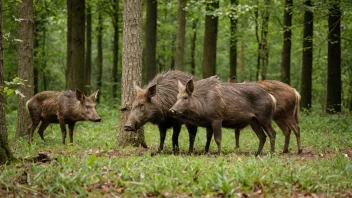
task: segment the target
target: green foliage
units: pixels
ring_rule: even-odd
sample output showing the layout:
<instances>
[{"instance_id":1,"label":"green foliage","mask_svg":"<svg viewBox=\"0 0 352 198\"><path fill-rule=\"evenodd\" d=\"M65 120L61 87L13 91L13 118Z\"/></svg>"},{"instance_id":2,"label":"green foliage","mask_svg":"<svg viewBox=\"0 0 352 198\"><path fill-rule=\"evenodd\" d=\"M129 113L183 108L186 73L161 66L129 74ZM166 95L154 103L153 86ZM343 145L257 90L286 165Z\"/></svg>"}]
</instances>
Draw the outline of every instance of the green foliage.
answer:
<instances>
[{"instance_id":1,"label":"green foliage","mask_svg":"<svg viewBox=\"0 0 352 198\"><path fill-rule=\"evenodd\" d=\"M352 129L350 124L352 117L346 114L325 115L314 109L310 114L302 113L300 120L303 154L299 156L295 154L296 150L295 138L291 135L290 154L280 154L270 155L268 141L265 145L264 154L257 158L254 153L258 145L258 141L254 133L248 128L242 132L240 140L241 146L240 150L235 150L235 139L233 130L223 130L223 154L219 156L213 154L217 149L213 140L211 144L211 154L207 155L203 153L206 135L204 129L199 128L195 144L196 154L188 156L188 135L184 126L180 135L180 155L173 155L171 141L172 131L167 134L165 151L161 154L150 155L158 150L159 134L156 126L149 124L145 126L146 140L151 149L131 148L122 149L116 147L116 130L118 123L118 110L99 105L97 109L103 119L101 123L82 122L78 123L74 135L74 145L62 145L59 125L50 125L45 132L46 142L42 142L36 132L30 148L25 137L14 142L16 113L10 113L7 118L8 122L9 139L15 156L30 157L39 152L46 153L57 159L50 163L29 164L25 162L14 166L6 166L0 167L0 192L6 196L73 196L88 197L107 196L164 196L168 197L181 196L221 196L230 197L246 195L258 196L263 194L270 197L309 195L315 194L319 196L343 196L350 191L352 168L351 163L352 149ZM283 148L284 138L282 132L275 126L277 137L276 145L278 153Z\"/></svg>"}]
</instances>

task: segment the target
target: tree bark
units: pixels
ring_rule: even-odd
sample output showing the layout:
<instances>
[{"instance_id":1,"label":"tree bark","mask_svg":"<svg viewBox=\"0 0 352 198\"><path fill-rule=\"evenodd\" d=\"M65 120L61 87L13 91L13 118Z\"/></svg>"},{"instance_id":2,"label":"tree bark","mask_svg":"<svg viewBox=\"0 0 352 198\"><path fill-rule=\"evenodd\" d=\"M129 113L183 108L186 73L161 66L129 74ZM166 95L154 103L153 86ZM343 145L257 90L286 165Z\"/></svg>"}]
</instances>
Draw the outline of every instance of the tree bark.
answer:
<instances>
[{"instance_id":1,"label":"tree bark","mask_svg":"<svg viewBox=\"0 0 352 198\"><path fill-rule=\"evenodd\" d=\"M241 49L240 64L240 81L236 81L239 82L243 82L244 80L244 62L245 52L244 54L245 48L245 44L243 39L241 42Z\"/></svg>"},{"instance_id":2,"label":"tree bark","mask_svg":"<svg viewBox=\"0 0 352 198\"><path fill-rule=\"evenodd\" d=\"M18 77L22 79L28 80L27 85L32 87L21 87L20 90L25 97L19 99L18 110L17 128L16 137L27 135L27 128L31 122L30 117L26 110L26 103L34 94L34 76L33 72L34 66L33 67L34 56L34 52L33 48L34 42L34 37L33 4L33 0L23 0L21 4L19 4L19 17L21 20L18 27L19 39L23 41L18 43Z\"/></svg>"},{"instance_id":3,"label":"tree bark","mask_svg":"<svg viewBox=\"0 0 352 198\"><path fill-rule=\"evenodd\" d=\"M269 27L269 19L270 13L269 9L270 5L270 0L265 0L265 10L263 11L262 18L261 40L261 68L261 80L265 80L266 78L269 61L269 49L267 36Z\"/></svg>"},{"instance_id":4,"label":"tree bark","mask_svg":"<svg viewBox=\"0 0 352 198\"><path fill-rule=\"evenodd\" d=\"M230 54L230 73L229 78L234 77L232 76L237 76L236 70L237 70L237 37L236 33L237 29L237 18L231 17L230 18ZM237 6L238 4L238 0L231 0L232 7L233 6ZM236 11L231 11L234 12L233 15L236 15Z\"/></svg>"},{"instance_id":5,"label":"tree bark","mask_svg":"<svg viewBox=\"0 0 352 198\"><path fill-rule=\"evenodd\" d=\"M98 17L97 36L97 63L97 89L99 89L100 90L102 86L102 82L103 64L103 51L102 47L103 35L103 23L102 12L101 8L98 8ZM96 101L98 104L100 101L100 95L102 94L98 94Z\"/></svg>"},{"instance_id":6,"label":"tree bark","mask_svg":"<svg viewBox=\"0 0 352 198\"><path fill-rule=\"evenodd\" d=\"M8 144L8 139L6 127L5 105L5 98L4 96L2 87L4 86L4 63L3 46L3 42L2 44L3 39L0 39L0 165L4 164L11 161L15 159ZM3 19L2 15L3 17L2 1L0 1L0 38L3 38L2 25Z\"/></svg>"},{"instance_id":7,"label":"tree bark","mask_svg":"<svg viewBox=\"0 0 352 198\"><path fill-rule=\"evenodd\" d=\"M68 0L66 1L67 7L67 46L66 65L66 87L67 89L69 87L68 82L69 84L69 80L68 79L72 72L71 70L72 62L72 6L73 2L72 0Z\"/></svg>"},{"instance_id":8,"label":"tree bark","mask_svg":"<svg viewBox=\"0 0 352 198\"><path fill-rule=\"evenodd\" d=\"M146 146L143 128L141 128L136 132L128 132L124 131L124 126L130 113L132 102L135 97L135 92L133 84L141 85L142 75L142 6L142 0L124 0L123 19L123 38L122 61L122 84L121 103L120 124L117 129L118 135L117 141L117 145L124 147L124 146L131 145L137 146L141 145L146 148Z\"/></svg>"},{"instance_id":9,"label":"tree bark","mask_svg":"<svg viewBox=\"0 0 352 198\"><path fill-rule=\"evenodd\" d=\"M192 23L192 27L191 44L191 74L194 75L195 75L196 64L195 61L196 42L197 36L197 31L198 17L197 19L193 19Z\"/></svg>"},{"instance_id":10,"label":"tree bark","mask_svg":"<svg viewBox=\"0 0 352 198\"><path fill-rule=\"evenodd\" d=\"M145 71L145 84L154 78L157 72L156 56L156 52L157 26L157 1L155 0L147 0L146 29L146 41L145 58L144 69L145 67L144 73Z\"/></svg>"},{"instance_id":11,"label":"tree bark","mask_svg":"<svg viewBox=\"0 0 352 198\"><path fill-rule=\"evenodd\" d=\"M205 26L204 39L203 60L203 73L202 71L203 78L206 78L216 74L216 50L217 44L218 22L218 17L207 14L205 18ZM209 3L206 3L206 8L207 12L210 12L218 8L219 8L219 2L220 1L216 0Z\"/></svg>"},{"instance_id":12,"label":"tree bark","mask_svg":"<svg viewBox=\"0 0 352 198\"><path fill-rule=\"evenodd\" d=\"M255 18L255 31L256 39L258 44L257 51L257 58L256 75L256 81L260 80L259 79L259 75L261 70L261 47L261 41L259 35L259 13L258 9L259 5L259 0L257 0L257 7L256 7L254 12Z\"/></svg>"},{"instance_id":13,"label":"tree bark","mask_svg":"<svg viewBox=\"0 0 352 198\"><path fill-rule=\"evenodd\" d=\"M310 109L311 108L312 100L312 76L313 54L313 14L312 9L311 11L312 5L311 0L306 0L305 3L306 9L304 15L303 45L302 60L302 72L301 77L302 75L301 86L301 107L306 109Z\"/></svg>"},{"instance_id":14,"label":"tree bark","mask_svg":"<svg viewBox=\"0 0 352 198\"><path fill-rule=\"evenodd\" d=\"M341 11L339 6L340 1L338 0L333 3L329 9L328 26L329 24L328 45L328 65L327 88L327 103L326 112L330 113L341 112L341 48L340 27Z\"/></svg>"},{"instance_id":15,"label":"tree bark","mask_svg":"<svg viewBox=\"0 0 352 198\"><path fill-rule=\"evenodd\" d=\"M113 62L112 77L113 81L112 90L112 96L114 100L117 98L118 80L118 53L119 35L119 23L118 25L119 19L118 15L119 13L119 1L117 0L113 0L114 4L113 24L114 30L113 50Z\"/></svg>"},{"instance_id":16,"label":"tree bark","mask_svg":"<svg viewBox=\"0 0 352 198\"><path fill-rule=\"evenodd\" d=\"M290 84L290 73L291 53L291 39L292 33L291 29L292 25L292 14L293 0L285 0L284 19L284 37L282 54L281 71L281 81L287 84Z\"/></svg>"},{"instance_id":17,"label":"tree bark","mask_svg":"<svg viewBox=\"0 0 352 198\"><path fill-rule=\"evenodd\" d=\"M86 40L87 42L86 47L87 47L86 51L85 78L85 83L86 87L85 92L87 94L91 93L91 79L92 61L92 12L91 7L93 7L89 4L88 4L86 12Z\"/></svg>"},{"instance_id":18,"label":"tree bark","mask_svg":"<svg viewBox=\"0 0 352 198\"><path fill-rule=\"evenodd\" d=\"M184 9L186 5L187 1L188 0L178 0L178 17L177 24L176 43L175 62L175 67L174 65L175 70L178 70L183 71L184 69L184 52L185 36L186 28L185 30L186 24L186 13Z\"/></svg>"},{"instance_id":19,"label":"tree bark","mask_svg":"<svg viewBox=\"0 0 352 198\"><path fill-rule=\"evenodd\" d=\"M71 19L68 19L68 30L71 30L71 38L67 48L72 50L68 55L70 62L67 66L67 77L66 75L67 87L68 89L75 90L76 88L81 90L85 90L85 76L84 78L85 72L85 33L85 0L68 0L68 13L69 18L71 15ZM71 47L69 45L71 42Z\"/></svg>"}]
</instances>

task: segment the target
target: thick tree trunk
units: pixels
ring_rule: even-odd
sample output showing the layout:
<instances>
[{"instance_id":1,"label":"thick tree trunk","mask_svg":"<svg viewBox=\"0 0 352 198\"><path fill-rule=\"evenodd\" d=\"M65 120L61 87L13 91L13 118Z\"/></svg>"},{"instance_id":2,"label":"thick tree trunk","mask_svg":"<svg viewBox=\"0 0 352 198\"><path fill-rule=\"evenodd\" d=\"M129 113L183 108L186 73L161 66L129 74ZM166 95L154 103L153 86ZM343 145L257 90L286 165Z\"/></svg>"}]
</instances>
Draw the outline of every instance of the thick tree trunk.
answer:
<instances>
[{"instance_id":1,"label":"thick tree trunk","mask_svg":"<svg viewBox=\"0 0 352 198\"><path fill-rule=\"evenodd\" d=\"M196 42L197 36L197 29L198 19L193 19L192 23L192 27L191 44L191 74L194 75L195 75L195 69L196 65L195 60Z\"/></svg>"},{"instance_id":2,"label":"thick tree trunk","mask_svg":"<svg viewBox=\"0 0 352 198\"><path fill-rule=\"evenodd\" d=\"M281 81L285 83L290 84L290 73L291 53L291 39L292 33L291 29L292 23L292 14L293 0L285 0L284 19L284 37L282 54L281 71Z\"/></svg>"},{"instance_id":3,"label":"thick tree trunk","mask_svg":"<svg viewBox=\"0 0 352 198\"><path fill-rule=\"evenodd\" d=\"M339 1L335 1L331 6L329 10L328 25L329 25L328 44L328 66L327 89L327 106L326 112L330 113L341 112L341 46L340 29L340 25L341 13L339 5Z\"/></svg>"},{"instance_id":4,"label":"thick tree trunk","mask_svg":"<svg viewBox=\"0 0 352 198\"><path fill-rule=\"evenodd\" d=\"M261 80L265 80L266 78L269 61L269 51L268 40L267 36L269 27L269 18L270 14L269 10L270 4L270 0L265 0L265 10L263 11L262 18L261 40Z\"/></svg>"},{"instance_id":5,"label":"thick tree trunk","mask_svg":"<svg viewBox=\"0 0 352 198\"><path fill-rule=\"evenodd\" d=\"M16 137L27 135L27 129L31 122L30 117L26 110L26 103L34 94L34 77L33 70L34 52L33 48L34 42L34 37L33 5L33 0L23 0L21 4L19 4L19 18L22 19L19 23L18 31L19 37L23 42L19 42L18 47L18 77L29 81L26 83L32 87L23 87L19 89L25 97L19 99L18 111L17 130Z\"/></svg>"},{"instance_id":6,"label":"thick tree trunk","mask_svg":"<svg viewBox=\"0 0 352 198\"><path fill-rule=\"evenodd\" d=\"M208 77L216 74L216 54L217 44L218 22L218 17L207 14L205 18L205 26L204 39L203 60L203 73L202 71L203 78L207 78ZM219 2L220 1L216 0L206 4L206 8L207 12L210 12L218 8L219 8Z\"/></svg>"},{"instance_id":7,"label":"thick tree trunk","mask_svg":"<svg viewBox=\"0 0 352 198\"><path fill-rule=\"evenodd\" d=\"M304 15L304 22L303 41L302 64L302 72L301 77L302 75L301 86L301 107L307 109L311 108L312 100L312 76L313 54L313 13L311 9L312 5L310 0L306 0L305 3L306 9Z\"/></svg>"},{"instance_id":8,"label":"thick tree trunk","mask_svg":"<svg viewBox=\"0 0 352 198\"><path fill-rule=\"evenodd\" d=\"M103 25L102 10L99 10L98 13L98 17L97 36L97 63L97 89L99 89L100 90L102 86L102 82L103 64L103 51L102 47L103 35ZM102 94L98 94L96 101L98 104L100 101L100 95Z\"/></svg>"},{"instance_id":9,"label":"thick tree trunk","mask_svg":"<svg viewBox=\"0 0 352 198\"><path fill-rule=\"evenodd\" d=\"M0 165L4 164L11 161L15 159L12 153L8 144L8 141L6 127L5 104L5 99L1 88L0 91ZM0 87L4 87L4 65L3 46L3 42L2 44L3 39L0 39ZM2 17L3 13L2 6L2 1L0 1L0 38L3 38L2 27L2 23L3 19Z\"/></svg>"},{"instance_id":10,"label":"thick tree trunk","mask_svg":"<svg viewBox=\"0 0 352 198\"><path fill-rule=\"evenodd\" d=\"M114 0L114 5L113 24L114 30L113 49L113 62L112 77L113 81L112 90L112 96L114 100L117 98L118 80L118 53L119 35L119 23L118 25L119 19L118 15L119 13L119 2L118 0Z\"/></svg>"},{"instance_id":11,"label":"thick tree trunk","mask_svg":"<svg viewBox=\"0 0 352 198\"><path fill-rule=\"evenodd\" d=\"M71 47L71 51L70 55L68 53L68 57L70 56L70 62L67 66L67 74L66 78L67 84L67 88L73 90L77 88L81 90L85 90L85 76L84 78L85 72L85 32L85 0L68 0L67 2L72 5L68 5L68 11L73 13L67 13L69 18L71 15L71 19L68 19L68 30L72 29L71 40L71 46L67 46L69 48ZM72 27L69 26L70 22ZM71 9L69 7L72 6Z\"/></svg>"},{"instance_id":12,"label":"thick tree trunk","mask_svg":"<svg viewBox=\"0 0 352 198\"><path fill-rule=\"evenodd\" d=\"M86 40L87 42L86 47L87 47L86 51L86 55L85 74L85 83L86 87L85 92L87 94L91 93L91 79L92 61L92 12L91 7L93 7L89 4L87 7L86 14Z\"/></svg>"},{"instance_id":13,"label":"thick tree trunk","mask_svg":"<svg viewBox=\"0 0 352 198\"><path fill-rule=\"evenodd\" d=\"M147 0L147 6L146 27L146 43L145 56L144 71L146 75L145 76L145 84L154 78L157 72L156 56L156 52L157 26L157 1L155 0Z\"/></svg>"},{"instance_id":14,"label":"thick tree trunk","mask_svg":"<svg viewBox=\"0 0 352 198\"><path fill-rule=\"evenodd\" d=\"M186 5L187 1L188 0L178 0L178 17L177 26L176 43L175 62L175 67L174 65L175 70L179 70L182 71L184 70L184 51L185 37L186 17L186 13L184 9Z\"/></svg>"},{"instance_id":15,"label":"thick tree trunk","mask_svg":"<svg viewBox=\"0 0 352 198\"><path fill-rule=\"evenodd\" d=\"M142 8L142 0L124 0L123 21L123 38L122 61L122 82L121 105L120 124L117 129L118 133L117 144L122 147L133 144L131 145L137 146L141 145L146 148L146 146L143 127L136 132L128 132L124 131L124 126L127 120L131 110L132 102L135 97L134 83L140 86L142 78Z\"/></svg>"},{"instance_id":16,"label":"thick tree trunk","mask_svg":"<svg viewBox=\"0 0 352 198\"><path fill-rule=\"evenodd\" d=\"M67 46L66 65L66 88L69 88L68 82L70 81L68 79L72 72L71 70L72 62L72 6L73 2L72 0L68 0L66 1L67 7Z\"/></svg>"},{"instance_id":17,"label":"thick tree trunk","mask_svg":"<svg viewBox=\"0 0 352 198\"><path fill-rule=\"evenodd\" d=\"M237 29L237 18L230 17L230 57L230 73L229 78L234 77L232 76L237 76L236 72L237 68L237 37L236 33ZM232 7L233 6L237 6L238 4L238 0L231 0ZM233 15L236 15L235 11L232 12L234 12Z\"/></svg>"}]
</instances>

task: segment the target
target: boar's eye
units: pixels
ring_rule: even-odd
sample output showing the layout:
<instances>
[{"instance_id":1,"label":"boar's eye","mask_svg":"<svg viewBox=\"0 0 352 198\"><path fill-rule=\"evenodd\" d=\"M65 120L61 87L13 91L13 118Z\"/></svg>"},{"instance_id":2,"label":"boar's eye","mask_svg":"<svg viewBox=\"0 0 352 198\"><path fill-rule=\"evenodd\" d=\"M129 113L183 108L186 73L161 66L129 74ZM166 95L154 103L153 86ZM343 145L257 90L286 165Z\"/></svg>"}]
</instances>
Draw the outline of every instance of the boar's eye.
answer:
<instances>
[{"instance_id":1,"label":"boar's eye","mask_svg":"<svg viewBox=\"0 0 352 198\"><path fill-rule=\"evenodd\" d=\"M186 100L188 99L188 96L184 96L183 99Z\"/></svg>"},{"instance_id":2,"label":"boar's eye","mask_svg":"<svg viewBox=\"0 0 352 198\"><path fill-rule=\"evenodd\" d=\"M86 105L86 108L89 109L91 107L88 105Z\"/></svg>"}]
</instances>

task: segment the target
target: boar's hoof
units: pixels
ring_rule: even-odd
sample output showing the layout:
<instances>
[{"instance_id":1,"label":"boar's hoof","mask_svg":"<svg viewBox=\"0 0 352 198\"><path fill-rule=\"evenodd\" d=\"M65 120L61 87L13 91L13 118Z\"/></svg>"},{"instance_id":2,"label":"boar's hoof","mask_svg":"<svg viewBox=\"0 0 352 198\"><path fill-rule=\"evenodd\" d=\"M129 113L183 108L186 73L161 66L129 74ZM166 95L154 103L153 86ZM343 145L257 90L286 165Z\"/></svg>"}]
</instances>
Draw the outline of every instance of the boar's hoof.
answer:
<instances>
[{"instance_id":1,"label":"boar's hoof","mask_svg":"<svg viewBox=\"0 0 352 198\"><path fill-rule=\"evenodd\" d=\"M100 122L102 120L100 119L102 118L98 117L94 119L94 122Z\"/></svg>"}]
</instances>

